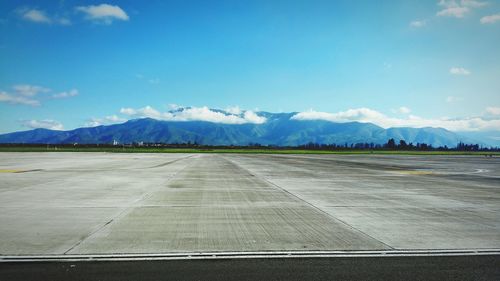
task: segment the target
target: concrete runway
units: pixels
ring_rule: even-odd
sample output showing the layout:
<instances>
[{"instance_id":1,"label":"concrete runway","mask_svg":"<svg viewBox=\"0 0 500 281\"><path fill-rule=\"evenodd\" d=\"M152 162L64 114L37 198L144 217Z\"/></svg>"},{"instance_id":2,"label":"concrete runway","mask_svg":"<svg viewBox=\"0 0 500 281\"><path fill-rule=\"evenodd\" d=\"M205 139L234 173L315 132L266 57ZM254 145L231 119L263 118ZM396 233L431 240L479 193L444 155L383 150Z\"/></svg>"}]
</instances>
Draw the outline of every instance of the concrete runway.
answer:
<instances>
[{"instance_id":1,"label":"concrete runway","mask_svg":"<svg viewBox=\"0 0 500 281\"><path fill-rule=\"evenodd\" d=\"M40 255L205 252L234 251L298 251L456 249L500 249L500 159L469 156L295 155L174 154L44 153L1 153L0 158L0 250L1 256L20 255Z\"/></svg>"},{"instance_id":2,"label":"concrete runway","mask_svg":"<svg viewBox=\"0 0 500 281\"><path fill-rule=\"evenodd\" d=\"M390 260L375 257L392 253L396 256L407 251L431 252L429 258L418 257L422 262L419 266L432 273L433 263L442 251L466 251L469 255L447 259L451 267L441 267L443 274L455 272L453 276L470 276L468 270L482 259L489 261L481 266L485 273L479 280L497 279L498 272L500 241L500 159L475 156L308 155L204 154L120 154L98 153L0 153L0 277L30 279L14 273L35 272L47 269L47 279L65 278L57 269L67 272L66 262L44 267L43 258L66 259L85 264L88 257L107 257L139 254L152 257L156 255L207 255L225 252L272 254L276 251L294 254L339 251L346 253L374 253L373 257L355 258L359 263L342 263L345 267L336 273L348 272L355 266L374 268L393 265L393 277L418 271L419 267L412 266L411 255ZM281 265L286 278L285 263L290 267L311 265L311 258L291 258L281 257L271 262ZM319 263L318 276L332 276L331 267L341 256L325 263L325 258L317 257L313 264ZM93 264L84 267L89 277L105 280L115 280L97 273L107 267ZM126 261L108 263L109 269L126 267ZM260 262L248 260L247 270L260 268ZM147 261L134 261L138 268L148 268ZM173 258L165 268L185 258ZM237 263L226 261L223 265L233 268ZM480 258L480 254L486 252L490 258ZM370 275L359 275L364 280ZM32 258L40 260L28 262Z\"/></svg>"}]
</instances>

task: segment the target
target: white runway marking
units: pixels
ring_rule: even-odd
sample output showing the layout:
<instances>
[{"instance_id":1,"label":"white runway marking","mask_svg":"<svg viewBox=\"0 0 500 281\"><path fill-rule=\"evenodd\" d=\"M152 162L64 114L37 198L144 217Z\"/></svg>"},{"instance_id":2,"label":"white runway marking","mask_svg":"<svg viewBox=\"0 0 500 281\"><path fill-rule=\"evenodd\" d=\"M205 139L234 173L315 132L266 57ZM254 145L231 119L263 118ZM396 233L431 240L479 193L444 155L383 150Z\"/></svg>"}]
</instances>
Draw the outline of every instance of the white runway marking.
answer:
<instances>
[{"instance_id":1,"label":"white runway marking","mask_svg":"<svg viewBox=\"0 0 500 281\"><path fill-rule=\"evenodd\" d=\"M365 257L415 257L448 256L466 256L489 255L500 255L500 249L465 249L461 250L452 249L448 250L400 250L378 251L274 251L252 252L203 252L181 253L149 254L121 254L99 255L54 255L32 256L0 256L0 262L65 262L88 261L143 261L166 260L183 260L190 259L194 260L215 259L252 259L275 258L331 258L350 257L354 258Z\"/></svg>"}]
</instances>

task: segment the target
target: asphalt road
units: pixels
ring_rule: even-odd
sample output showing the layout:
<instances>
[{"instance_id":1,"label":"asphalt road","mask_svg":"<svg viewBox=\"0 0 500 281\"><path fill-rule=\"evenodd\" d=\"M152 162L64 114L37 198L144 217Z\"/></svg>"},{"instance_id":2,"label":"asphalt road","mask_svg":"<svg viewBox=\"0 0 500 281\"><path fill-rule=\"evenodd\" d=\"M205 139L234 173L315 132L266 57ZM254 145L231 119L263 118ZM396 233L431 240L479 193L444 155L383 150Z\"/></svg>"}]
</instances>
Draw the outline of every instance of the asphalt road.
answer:
<instances>
[{"instance_id":1,"label":"asphalt road","mask_svg":"<svg viewBox=\"0 0 500 281\"><path fill-rule=\"evenodd\" d=\"M46 262L24 263L0 263L0 280L48 280L52 281L73 280L99 281L112 280L120 281L129 280L216 280L220 281L229 280L386 280L452 280L456 281L467 280L500 280L500 256L409 257L344 258L301 258L261 259L230 259L196 260L144 261L100 262Z\"/></svg>"}]
</instances>

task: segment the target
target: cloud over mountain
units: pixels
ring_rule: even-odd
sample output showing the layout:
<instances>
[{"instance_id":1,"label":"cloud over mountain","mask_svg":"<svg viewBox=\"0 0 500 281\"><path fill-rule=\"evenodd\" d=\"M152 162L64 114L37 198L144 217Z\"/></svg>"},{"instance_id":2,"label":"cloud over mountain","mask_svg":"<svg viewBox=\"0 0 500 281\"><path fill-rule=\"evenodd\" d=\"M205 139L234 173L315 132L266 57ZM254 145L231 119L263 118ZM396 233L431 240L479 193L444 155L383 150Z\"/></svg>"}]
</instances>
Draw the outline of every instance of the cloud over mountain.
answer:
<instances>
[{"instance_id":1,"label":"cloud over mountain","mask_svg":"<svg viewBox=\"0 0 500 281\"><path fill-rule=\"evenodd\" d=\"M129 108L121 108L120 113L136 118L146 117L168 121L203 121L226 124L244 124L246 123L261 124L265 122L267 118L260 116L251 110L243 111L238 114L231 113L219 110L214 110L205 106L201 107L182 107L175 110L164 112L159 111L150 106L137 109Z\"/></svg>"},{"instance_id":2,"label":"cloud over mountain","mask_svg":"<svg viewBox=\"0 0 500 281\"><path fill-rule=\"evenodd\" d=\"M414 128L433 127L438 127L447 129L453 131L470 131L493 130L500 130L500 118L485 118L484 116L464 118L448 118L432 119L411 115L405 118L398 118L390 117L380 112L367 108L359 108L335 113L322 112L311 110L295 114L291 119L298 120L321 120L333 122L353 122L353 121L376 124L384 128L397 127L410 127ZM494 108L489 108L487 112L495 112Z\"/></svg>"},{"instance_id":3,"label":"cloud over mountain","mask_svg":"<svg viewBox=\"0 0 500 281\"><path fill-rule=\"evenodd\" d=\"M21 122L24 127L33 128L31 129L41 128L53 130L63 130L64 128L61 122L49 119L45 119L43 120L22 120Z\"/></svg>"},{"instance_id":4,"label":"cloud over mountain","mask_svg":"<svg viewBox=\"0 0 500 281\"><path fill-rule=\"evenodd\" d=\"M122 143L142 142L157 143L194 143L210 145L247 145L251 143L258 143L266 145L295 146L312 142L327 144L365 143L384 144L389 138L415 143L427 143L436 146L453 146L462 140L470 143L475 141L456 133L439 128L411 128L405 127L385 129L372 123L358 122L335 122L321 119L338 120L353 120L361 118L382 117L379 113L368 109L347 111L337 114L332 114L317 112L307 112L310 118L315 114L314 121L307 118L290 118L297 114L289 113L250 112L245 118L244 113L240 116L227 117L221 124L220 119L213 118L223 118L219 114L227 116L227 112L216 110L208 110L211 117L207 118L207 110L197 107L195 111L183 108L176 113L177 118L167 120L159 120L151 118L143 118L133 119L120 124L95 127L85 127L67 131L53 131L62 129L62 124L53 120L29 120L23 121L25 127L38 129L0 135L0 143L105 143L109 144L116 140ZM122 109L129 114L164 114L149 107L140 109ZM109 116L105 118L90 120L96 123L88 125L100 125L107 122L112 123L120 120L118 116ZM259 121L264 115L267 121L260 124L250 123L250 121ZM244 123L238 122L234 124L234 117L248 120ZM189 119L183 112L191 112ZM198 116L196 112L202 112L203 116ZM259 120L253 120L255 114ZM45 130L39 128L48 128L52 130Z\"/></svg>"}]
</instances>

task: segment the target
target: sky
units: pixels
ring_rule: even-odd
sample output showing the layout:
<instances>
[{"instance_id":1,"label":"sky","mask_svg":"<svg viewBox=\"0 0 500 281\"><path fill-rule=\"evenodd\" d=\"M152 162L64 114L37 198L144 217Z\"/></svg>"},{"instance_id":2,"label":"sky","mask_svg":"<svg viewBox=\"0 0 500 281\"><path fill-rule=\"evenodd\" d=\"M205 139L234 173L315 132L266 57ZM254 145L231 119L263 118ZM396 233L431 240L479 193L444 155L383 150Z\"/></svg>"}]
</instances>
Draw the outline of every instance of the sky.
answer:
<instances>
[{"instance_id":1,"label":"sky","mask_svg":"<svg viewBox=\"0 0 500 281\"><path fill-rule=\"evenodd\" d=\"M40 128L63 130L124 122L129 119L145 117L176 121L202 120L234 124L267 122L258 112L298 112L292 118L299 120L357 121L374 123L383 127L442 127L454 131L500 131L500 0L382 1L291 1L256 0L226 1L53 1L0 1L0 133ZM228 110L230 116L210 109ZM191 107L179 112L180 107Z\"/></svg>"}]
</instances>

